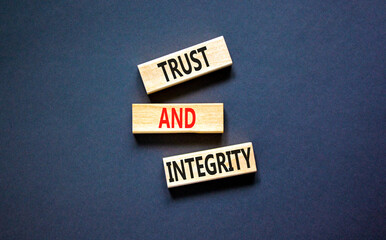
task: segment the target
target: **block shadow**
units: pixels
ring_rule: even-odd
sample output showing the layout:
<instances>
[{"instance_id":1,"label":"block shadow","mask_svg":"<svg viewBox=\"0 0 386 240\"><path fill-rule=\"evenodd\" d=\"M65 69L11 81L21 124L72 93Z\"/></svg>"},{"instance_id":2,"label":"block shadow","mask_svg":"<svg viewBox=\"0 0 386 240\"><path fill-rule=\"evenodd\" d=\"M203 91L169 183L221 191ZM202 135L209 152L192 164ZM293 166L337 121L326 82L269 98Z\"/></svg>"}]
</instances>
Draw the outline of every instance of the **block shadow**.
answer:
<instances>
[{"instance_id":1,"label":"block shadow","mask_svg":"<svg viewBox=\"0 0 386 240\"><path fill-rule=\"evenodd\" d=\"M183 134L134 134L135 139L138 145L170 145L170 147L176 146L187 145L193 145L197 144L206 145L220 144L222 139L222 134L195 134L185 133Z\"/></svg>"},{"instance_id":2,"label":"block shadow","mask_svg":"<svg viewBox=\"0 0 386 240\"><path fill-rule=\"evenodd\" d=\"M229 190L236 188L246 187L251 186L260 182L258 171L257 173L253 173L242 175L221 179L189 185L179 187L171 188L169 190L171 197L176 200L178 199L214 192Z\"/></svg>"},{"instance_id":3,"label":"block shadow","mask_svg":"<svg viewBox=\"0 0 386 240\"><path fill-rule=\"evenodd\" d=\"M217 85L223 83L228 80L235 76L232 70L232 66L227 67L208 74L182 83L160 91L147 95L152 103L163 103L190 93L194 91L198 91L199 89L203 89L212 85ZM138 71L138 81L142 82L142 79Z\"/></svg>"}]
</instances>

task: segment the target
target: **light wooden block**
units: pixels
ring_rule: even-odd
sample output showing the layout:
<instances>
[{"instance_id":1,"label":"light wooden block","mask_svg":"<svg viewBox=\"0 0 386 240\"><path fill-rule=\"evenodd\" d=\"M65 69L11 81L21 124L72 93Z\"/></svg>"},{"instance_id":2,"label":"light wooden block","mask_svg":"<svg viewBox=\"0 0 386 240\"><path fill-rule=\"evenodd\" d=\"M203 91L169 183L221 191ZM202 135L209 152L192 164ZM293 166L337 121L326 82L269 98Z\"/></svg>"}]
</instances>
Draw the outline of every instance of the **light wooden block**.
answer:
<instances>
[{"instance_id":1,"label":"light wooden block","mask_svg":"<svg viewBox=\"0 0 386 240\"><path fill-rule=\"evenodd\" d=\"M252 143L246 143L229 146L208 150L185 154L163 158L164 169L168 188L171 188L196 183L234 176L239 175L256 172L257 170Z\"/></svg>"},{"instance_id":2,"label":"light wooden block","mask_svg":"<svg viewBox=\"0 0 386 240\"><path fill-rule=\"evenodd\" d=\"M138 68L144 84L147 94L150 94L169 87L226 67L232 65L232 60L223 36L216 38L196 45L167 55L139 65Z\"/></svg>"},{"instance_id":3,"label":"light wooden block","mask_svg":"<svg viewBox=\"0 0 386 240\"><path fill-rule=\"evenodd\" d=\"M134 134L143 133L223 133L224 126L223 103L206 103L202 104L132 104L132 130Z\"/></svg>"}]
</instances>

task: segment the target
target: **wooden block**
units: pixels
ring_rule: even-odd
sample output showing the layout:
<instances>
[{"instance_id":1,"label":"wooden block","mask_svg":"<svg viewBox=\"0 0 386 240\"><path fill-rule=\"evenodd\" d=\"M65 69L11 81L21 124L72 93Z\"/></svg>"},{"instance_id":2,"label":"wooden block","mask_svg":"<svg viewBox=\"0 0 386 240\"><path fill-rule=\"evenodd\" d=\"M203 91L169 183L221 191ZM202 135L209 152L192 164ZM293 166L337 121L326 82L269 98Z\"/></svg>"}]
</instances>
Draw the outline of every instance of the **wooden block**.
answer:
<instances>
[{"instance_id":1,"label":"wooden block","mask_svg":"<svg viewBox=\"0 0 386 240\"><path fill-rule=\"evenodd\" d=\"M163 158L164 169L168 188L171 188L185 185L217 179L239 175L243 174L252 173L257 171L252 142L245 143L197 152Z\"/></svg>"},{"instance_id":2,"label":"wooden block","mask_svg":"<svg viewBox=\"0 0 386 240\"><path fill-rule=\"evenodd\" d=\"M132 130L134 134L143 133L223 133L224 124L223 109L223 103L205 103L203 104L132 104Z\"/></svg>"},{"instance_id":3,"label":"wooden block","mask_svg":"<svg viewBox=\"0 0 386 240\"><path fill-rule=\"evenodd\" d=\"M229 53L223 36L207 41L162 57L150 61L139 65L138 68L144 84L147 94L150 94L169 87L220 69L232 65L232 60Z\"/></svg>"}]
</instances>

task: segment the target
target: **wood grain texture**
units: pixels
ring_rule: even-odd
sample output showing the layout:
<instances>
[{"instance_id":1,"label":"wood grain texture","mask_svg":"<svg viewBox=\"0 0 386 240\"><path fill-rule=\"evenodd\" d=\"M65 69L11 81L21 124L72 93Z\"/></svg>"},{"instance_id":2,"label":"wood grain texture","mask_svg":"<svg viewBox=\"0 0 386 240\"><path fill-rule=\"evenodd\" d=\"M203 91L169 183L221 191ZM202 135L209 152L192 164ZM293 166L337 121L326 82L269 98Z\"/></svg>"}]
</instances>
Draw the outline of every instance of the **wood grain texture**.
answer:
<instances>
[{"instance_id":1,"label":"wood grain texture","mask_svg":"<svg viewBox=\"0 0 386 240\"><path fill-rule=\"evenodd\" d=\"M244 174L256 172L257 170L252 143L250 142L218 148L202 151L163 158L163 162L168 189L171 188L196 183L234 176Z\"/></svg>"},{"instance_id":2,"label":"wood grain texture","mask_svg":"<svg viewBox=\"0 0 386 240\"><path fill-rule=\"evenodd\" d=\"M147 94L153 93L172 86L192 79L203 75L232 65L232 61L227 46L223 37L222 36L217 38L207 41L185 49L167 55L139 65L138 68L144 84ZM183 76L172 70L167 61L173 59L177 61L174 63L170 63L173 67L176 62L178 66L177 69ZM193 57L201 63L202 67L198 70L195 70L199 68L199 63L191 58L191 52L206 47L206 51L193 53ZM190 62L192 71L186 74L182 68L183 64L187 70L188 68L188 61ZM159 64L165 62L164 67L156 66ZM167 75L168 81L166 79L165 74ZM208 67L206 63L210 64ZM175 75L173 77L173 71Z\"/></svg>"},{"instance_id":3,"label":"wood grain texture","mask_svg":"<svg viewBox=\"0 0 386 240\"><path fill-rule=\"evenodd\" d=\"M132 130L134 134L145 133L223 133L224 125L224 114L223 103L198 103L196 104L132 104ZM172 115L172 111L175 111L182 124L179 125L177 119ZM192 124L192 111L194 112L195 118L194 125L190 127L186 125ZM187 109L191 109L186 119ZM166 124L165 112L167 115L168 124ZM161 126L160 125L161 119L163 120ZM180 115L182 112L182 118Z\"/></svg>"}]
</instances>

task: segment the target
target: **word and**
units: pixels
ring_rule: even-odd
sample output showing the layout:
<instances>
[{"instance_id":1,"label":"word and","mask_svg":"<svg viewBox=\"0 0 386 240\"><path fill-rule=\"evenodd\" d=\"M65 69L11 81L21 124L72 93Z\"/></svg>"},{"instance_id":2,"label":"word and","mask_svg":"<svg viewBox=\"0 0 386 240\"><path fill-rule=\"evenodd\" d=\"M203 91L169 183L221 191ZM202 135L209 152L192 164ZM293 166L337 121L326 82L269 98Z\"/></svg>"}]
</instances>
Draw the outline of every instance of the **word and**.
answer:
<instances>
[{"instance_id":1,"label":"word and","mask_svg":"<svg viewBox=\"0 0 386 240\"><path fill-rule=\"evenodd\" d=\"M132 131L134 134L155 133L159 133L161 134L168 133L223 133L224 127L224 107L222 103L180 103L182 104L175 103L173 104L132 104Z\"/></svg>"},{"instance_id":2,"label":"word and","mask_svg":"<svg viewBox=\"0 0 386 240\"><path fill-rule=\"evenodd\" d=\"M162 128L164 124L168 128L174 128L175 126L175 122L177 123L179 128L183 128L183 113L185 109L185 112L184 117L185 123L184 127L187 128L191 128L195 125L196 117L194 109L190 108L179 108L179 117L176 110L176 108L171 108L171 115L170 120L171 118L171 124L170 124L168 115L167 110L167 108L162 108L161 119L160 117L159 127L157 128ZM189 124L189 113L191 114L192 118L191 122Z\"/></svg>"}]
</instances>

